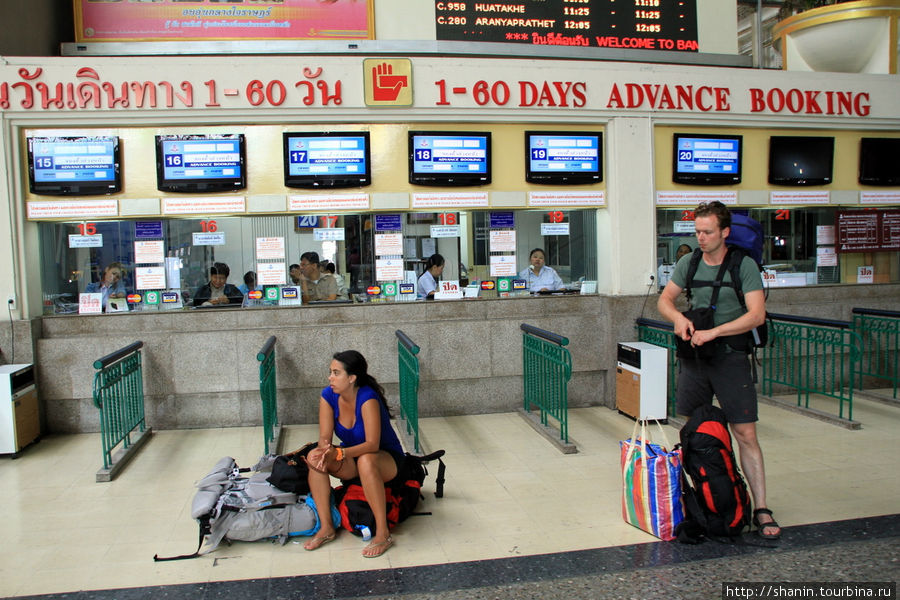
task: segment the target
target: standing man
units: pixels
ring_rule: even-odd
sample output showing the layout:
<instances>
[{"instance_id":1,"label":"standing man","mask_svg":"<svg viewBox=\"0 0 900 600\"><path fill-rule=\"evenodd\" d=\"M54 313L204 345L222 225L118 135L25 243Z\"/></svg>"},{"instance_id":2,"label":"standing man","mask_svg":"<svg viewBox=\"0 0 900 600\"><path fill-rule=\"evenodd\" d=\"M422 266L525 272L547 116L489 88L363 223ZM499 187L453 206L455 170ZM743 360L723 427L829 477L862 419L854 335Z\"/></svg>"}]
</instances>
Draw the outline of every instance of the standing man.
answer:
<instances>
[{"instance_id":1,"label":"standing man","mask_svg":"<svg viewBox=\"0 0 900 600\"><path fill-rule=\"evenodd\" d=\"M319 257L316 252L310 251L301 255L300 266L303 276L300 284L303 303L321 300L336 300L338 291L337 282L330 273L322 274L319 269Z\"/></svg>"},{"instance_id":2,"label":"standing man","mask_svg":"<svg viewBox=\"0 0 900 600\"><path fill-rule=\"evenodd\" d=\"M766 311L762 282L757 265L752 258L744 257L740 267L741 287L745 296L746 312L742 308L733 288L723 284L715 310L713 328L699 331L676 307L675 302L687 284L686 279L691 256L687 255L679 260L658 301L658 311L673 324L675 335L697 347L714 343L718 350L712 358L680 358L676 397L676 413L689 416L700 405L711 403L714 394L726 416L739 448L741 466L749 483L755 506L753 520L760 536L766 539L779 539L781 530L767 506L763 455L756 436L757 400L748 354L729 345L727 338L747 333L764 323ZM714 281L727 253L726 239L730 233L731 215L725 204L717 201L702 204L695 210L695 232L702 255L695 277L697 281ZM709 306L713 287L692 287L694 308ZM730 281L730 275L726 270L725 281Z\"/></svg>"}]
</instances>

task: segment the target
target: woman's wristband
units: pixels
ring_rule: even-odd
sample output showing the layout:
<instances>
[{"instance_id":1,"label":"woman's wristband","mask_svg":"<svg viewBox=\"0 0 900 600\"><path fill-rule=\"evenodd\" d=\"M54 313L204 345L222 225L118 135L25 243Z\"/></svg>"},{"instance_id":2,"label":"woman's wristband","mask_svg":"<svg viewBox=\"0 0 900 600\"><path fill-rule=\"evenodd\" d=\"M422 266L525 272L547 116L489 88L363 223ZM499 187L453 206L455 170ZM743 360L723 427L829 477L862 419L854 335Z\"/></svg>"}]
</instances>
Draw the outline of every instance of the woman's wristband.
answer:
<instances>
[{"instance_id":1,"label":"woman's wristband","mask_svg":"<svg viewBox=\"0 0 900 600\"><path fill-rule=\"evenodd\" d=\"M343 461L345 455L343 447L336 447L336 449L335 460L339 462Z\"/></svg>"}]
</instances>

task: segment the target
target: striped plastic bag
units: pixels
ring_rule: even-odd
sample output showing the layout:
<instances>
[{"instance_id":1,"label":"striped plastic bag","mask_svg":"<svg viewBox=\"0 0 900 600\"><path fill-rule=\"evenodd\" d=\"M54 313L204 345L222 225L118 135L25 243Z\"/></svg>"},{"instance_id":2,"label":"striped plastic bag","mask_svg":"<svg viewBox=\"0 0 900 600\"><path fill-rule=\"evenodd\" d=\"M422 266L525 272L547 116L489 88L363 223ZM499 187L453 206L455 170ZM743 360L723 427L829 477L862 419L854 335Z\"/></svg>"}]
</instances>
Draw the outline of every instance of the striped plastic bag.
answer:
<instances>
[{"instance_id":1,"label":"striped plastic bag","mask_svg":"<svg viewBox=\"0 0 900 600\"><path fill-rule=\"evenodd\" d=\"M638 420L635 425L631 438L620 442L621 461L623 480L622 513L625 521L663 540L668 541L675 539L675 528L685 517L681 484L682 458L680 449L667 450L668 444L663 427L659 427L665 446L654 443L648 439L645 420L640 422L640 436L638 437Z\"/></svg>"}]
</instances>

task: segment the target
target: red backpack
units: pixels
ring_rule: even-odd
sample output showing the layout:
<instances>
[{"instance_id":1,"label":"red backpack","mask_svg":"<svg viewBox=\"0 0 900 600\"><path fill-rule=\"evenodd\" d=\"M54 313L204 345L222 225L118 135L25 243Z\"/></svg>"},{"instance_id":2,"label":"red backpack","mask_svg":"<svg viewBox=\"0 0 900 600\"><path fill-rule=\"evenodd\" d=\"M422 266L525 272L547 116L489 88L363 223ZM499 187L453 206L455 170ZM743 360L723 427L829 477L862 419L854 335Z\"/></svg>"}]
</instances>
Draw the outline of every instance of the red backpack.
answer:
<instances>
[{"instance_id":1,"label":"red backpack","mask_svg":"<svg viewBox=\"0 0 900 600\"><path fill-rule=\"evenodd\" d=\"M439 464L436 482L436 497L442 497L444 480L445 466L441 458L444 454L445 450L439 450L425 456L417 456L407 453L402 470L393 480L385 484L385 491L388 526L392 531L397 524L414 514L431 514L429 513L416 513L415 509L421 497L421 488L427 473L425 463L437 459ZM334 490L335 498L341 518L341 526L354 534L363 536L374 535L376 530L374 513L367 502L359 478L343 482Z\"/></svg>"},{"instance_id":2,"label":"red backpack","mask_svg":"<svg viewBox=\"0 0 900 600\"><path fill-rule=\"evenodd\" d=\"M751 501L746 485L740 473L732 447L732 442L724 413L718 406L706 405L697 409L680 432L683 466L683 494L687 517L678 527L675 532L679 541L687 543L699 543L703 537L719 537L732 538L740 535L751 523Z\"/></svg>"}]
</instances>

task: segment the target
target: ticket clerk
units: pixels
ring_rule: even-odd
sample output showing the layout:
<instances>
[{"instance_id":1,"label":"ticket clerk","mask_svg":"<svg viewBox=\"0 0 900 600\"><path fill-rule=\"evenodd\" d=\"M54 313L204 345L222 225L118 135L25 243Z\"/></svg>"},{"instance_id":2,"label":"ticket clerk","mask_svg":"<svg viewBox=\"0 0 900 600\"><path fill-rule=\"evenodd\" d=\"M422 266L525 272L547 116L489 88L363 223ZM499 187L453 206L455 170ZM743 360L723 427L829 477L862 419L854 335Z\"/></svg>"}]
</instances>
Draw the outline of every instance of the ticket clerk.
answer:
<instances>
[{"instance_id":1,"label":"ticket clerk","mask_svg":"<svg viewBox=\"0 0 900 600\"><path fill-rule=\"evenodd\" d=\"M519 278L525 280L527 288L532 292L550 291L554 291L562 289L563 283L560 277L554 269L545 265L545 254L543 249L536 248L531 251L529 258L530 266L519 273Z\"/></svg>"}]
</instances>

